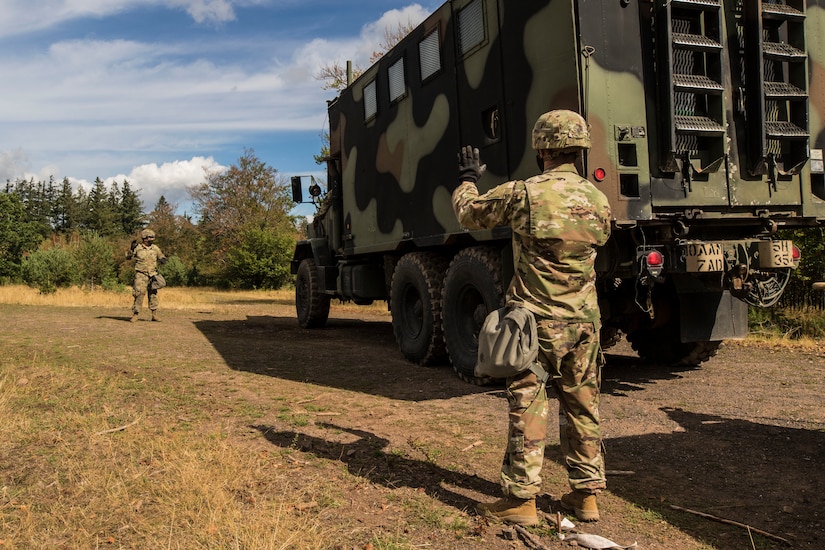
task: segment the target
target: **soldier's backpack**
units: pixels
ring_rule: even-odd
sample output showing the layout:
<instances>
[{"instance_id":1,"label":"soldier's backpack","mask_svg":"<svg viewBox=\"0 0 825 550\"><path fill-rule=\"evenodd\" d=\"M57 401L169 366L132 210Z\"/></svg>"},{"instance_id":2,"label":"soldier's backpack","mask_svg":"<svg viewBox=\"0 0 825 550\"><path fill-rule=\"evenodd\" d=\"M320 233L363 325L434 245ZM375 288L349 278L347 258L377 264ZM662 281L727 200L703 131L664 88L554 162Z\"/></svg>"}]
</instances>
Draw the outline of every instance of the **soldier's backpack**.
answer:
<instances>
[{"instance_id":1,"label":"soldier's backpack","mask_svg":"<svg viewBox=\"0 0 825 550\"><path fill-rule=\"evenodd\" d=\"M157 290L165 287L166 283L165 279L159 272L157 274L151 277L150 285L152 289Z\"/></svg>"},{"instance_id":2,"label":"soldier's backpack","mask_svg":"<svg viewBox=\"0 0 825 550\"><path fill-rule=\"evenodd\" d=\"M543 381L547 381L548 375L537 358L539 349L536 318L531 311L515 303L511 303L504 307L493 311L486 317L478 336L478 354L474 373L476 377L497 379L513 377L526 370L531 370Z\"/></svg>"}]
</instances>

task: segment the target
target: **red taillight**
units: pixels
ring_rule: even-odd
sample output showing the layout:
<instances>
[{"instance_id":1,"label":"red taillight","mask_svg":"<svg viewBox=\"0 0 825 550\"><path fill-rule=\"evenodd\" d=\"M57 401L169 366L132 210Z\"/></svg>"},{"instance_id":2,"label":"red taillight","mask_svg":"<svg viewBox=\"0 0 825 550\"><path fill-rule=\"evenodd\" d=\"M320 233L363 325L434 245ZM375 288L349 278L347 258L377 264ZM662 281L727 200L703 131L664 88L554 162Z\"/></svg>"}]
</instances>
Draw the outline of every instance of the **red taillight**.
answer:
<instances>
[{"instance_id":1,"label":"red taillight","mask_svg":"<svg viewBox=\"0 0 825 550\"><path fill-rule=\"evenodd\" d=\"M664 265L664 256L659 250L649 250L642 255L643 261L643 269L652 277L657 278L661 275Z\"/></svg>"},{"instance_id":2,"label":"red taillight","mask_svg":"<svg viewBox=\"0 0 825 550\"><path fill-rule=\"evenodd\" d=\"M798 247L794 245L792 248L792 256L793 260L798 262L801 258L801 252L799 248Z\"/></svg>"},{"instance_id":3,"label":"red taillight","mask_svg":"<svg viewBox=\"0 0 825 550\"><path fill-rule=\"evenodd\" d=\"M646 262L649 267L662 267L664 262L663 255L658 251L655 250L648 253L646 257Z\"/></svg>"},{"instance_id":4,"label":"red taillight","mask_svg":"<svg viewBox=\"0 0 825 550\"><path fill-rule=\"evenodd\" d=\"M596 168L593 175L595 180L598 182L601 182L605 180L606 176L606 171L602 168Z\"/></svg>"}]
</instances>

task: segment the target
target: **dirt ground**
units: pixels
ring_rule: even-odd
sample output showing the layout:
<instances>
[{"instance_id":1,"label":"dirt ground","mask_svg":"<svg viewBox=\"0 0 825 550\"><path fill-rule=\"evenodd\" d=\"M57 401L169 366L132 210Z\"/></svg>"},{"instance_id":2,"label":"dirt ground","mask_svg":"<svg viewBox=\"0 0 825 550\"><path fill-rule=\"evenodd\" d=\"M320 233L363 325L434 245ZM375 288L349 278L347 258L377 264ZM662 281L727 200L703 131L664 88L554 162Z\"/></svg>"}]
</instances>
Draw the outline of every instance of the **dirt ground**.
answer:
<instances>
[{"instance_id":1,"label":"dirt ground","mask_svg":"<svg viewBox=\"0 0 825 550\"><path fill-rule=\"evenodd\" d=\"M293 448L295 461L304 462L302 455L321 458L318 475L348 488L348 505L335 511L336 521L355 527L337 549L366 548L367 535L380 531L402 532L412 548L529 548L510 530L476 517L471 510L477 500L491 501L499 495L497 476L506 433L506 401L501 387L476 387L459 380L449 367L423 368L405 362L396 348L389 317L376 309L334 311L326 329L300 330L291 305L265 300L238 302L219 312L163 309L163 323L128 323L129 310L43 308L33 321L30 308L3 306L5 325L21 335L44 326L61 327L54 338L71 337L72 346L81 346L78 340L108 334L119 340L133 335L165 343L156 363L174 370L176 357L196 358L201 368L190 374L197 382L201 398L211 398L218 413L224 400L245 401L263 411L254 421L235 425L236 437L252 450ZM752 343L726 343L713 361L698 369L677 369L641 362L624 342L609 350L603 378L602 413L609 489L601 498L603 520L580 529L645 549L825 548L825 350ZM567 489L560 462L557 427L551 422L540 509L554 520L558 497ZM532 532L548 547L567 547L547 529ZM403 505L407 494L424 495L425 509ZM430 529L422 518L430 513L442 518ZM466 531L443 529L459 520L466 522ZM306 414L307 422L294 422L296 409ZM291 416L273 402L287 403ZM754 528L721 522L714 517Z\"/></svg>"}]
</instances>

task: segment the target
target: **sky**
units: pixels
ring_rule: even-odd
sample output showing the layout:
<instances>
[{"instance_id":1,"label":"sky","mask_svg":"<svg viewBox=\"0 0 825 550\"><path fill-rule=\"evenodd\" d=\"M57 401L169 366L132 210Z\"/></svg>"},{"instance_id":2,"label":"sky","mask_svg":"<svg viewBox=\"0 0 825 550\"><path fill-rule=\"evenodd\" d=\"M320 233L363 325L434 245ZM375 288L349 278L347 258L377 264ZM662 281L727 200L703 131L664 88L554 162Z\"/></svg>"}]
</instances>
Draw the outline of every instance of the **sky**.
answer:
<instances>
[{"instance_id":1,"label":"sky","mask_svg":"<svg viewBox=\"0 0 825 550\"><path fill-rule=\"evenodd\" d=\"M387 30L424 20L442 1L329 0L0 0L0 183L22 179L68 181L88 189L96 178L119 185L125 180L138 192L146 212L151 211L161 195L182 214L193 212L187 188L205 181L205 174L234 165L247 149L284 176L324 174L312 157L320 152L327 127L326 102L337 95L316 78L321 66L352 62L366 68L371 53L379 49ZM311 204L295 209L297 215L311 215Z\"/></svg>"}]
</instances>

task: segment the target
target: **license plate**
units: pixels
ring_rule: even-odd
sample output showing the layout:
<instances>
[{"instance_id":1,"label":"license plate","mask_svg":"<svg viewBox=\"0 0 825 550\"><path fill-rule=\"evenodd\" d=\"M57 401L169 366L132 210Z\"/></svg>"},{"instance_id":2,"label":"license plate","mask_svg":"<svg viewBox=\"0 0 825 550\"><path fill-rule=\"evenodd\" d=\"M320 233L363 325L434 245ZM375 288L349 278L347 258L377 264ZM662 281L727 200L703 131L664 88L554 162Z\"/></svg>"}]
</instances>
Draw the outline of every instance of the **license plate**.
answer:
<instances>
[{"instance_id":1,"label":"license plate","mask_svg":"<svg viewBox=\"0 0 825 550\"><path fill-rule=\"evenodd\" d=\"M725 270L725 260L723 248L721 243L705 242L698 242L686 244L686 266L688 272L721 272Z\"/></svg>"},{"instance_id":2,"label":"license plate","mask_svg":"<svg viewBox=\"0 0 825 550\"><path fill-rule=\"evenodd\" d=\"M765 268L781 268L794 267L792 240L775 240L773 241L761 241L759 244L759 266Z\"/></svg>"}]
</instances>

